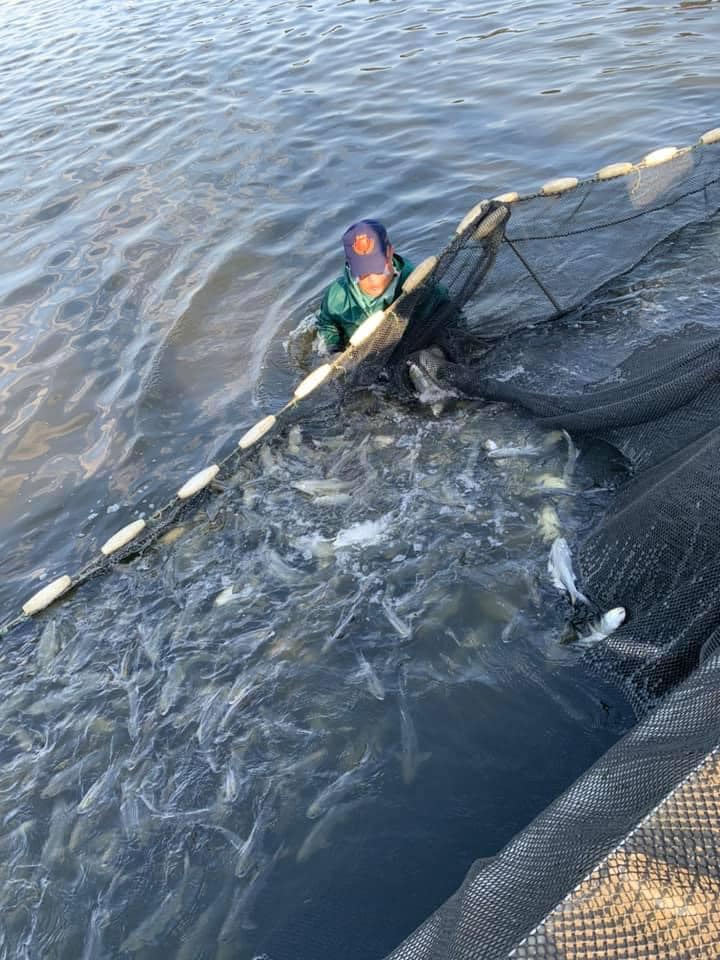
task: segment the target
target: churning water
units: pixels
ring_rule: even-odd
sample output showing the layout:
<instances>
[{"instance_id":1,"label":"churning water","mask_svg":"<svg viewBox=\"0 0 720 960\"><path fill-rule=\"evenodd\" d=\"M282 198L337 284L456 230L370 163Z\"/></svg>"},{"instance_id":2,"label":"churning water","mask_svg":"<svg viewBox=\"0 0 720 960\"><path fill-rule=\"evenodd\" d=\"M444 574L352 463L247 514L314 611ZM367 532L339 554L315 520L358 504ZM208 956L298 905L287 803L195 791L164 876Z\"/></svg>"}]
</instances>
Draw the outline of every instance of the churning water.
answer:
<instances>
[{"instance_id":1,"label":"churning water","mask_svg":"<svg viewBox=\"0 0 720 960\"><path fill-rule=\"evenodd\" d=\"M540 432L527 418L500 405L457 404L437 416L376 390L356 395L274 439L220 492L146 554L91 583L4 642L0 664L2 773L0 777L0 946L8 958L181 957L380 957L453 890L474 857L491 855L622 733L631 718L613 694L584 673L565 634L570 607L546 577L548 542L560 530L573 546L600 514L622 469L604 450L588 450L574 463L564 436ZM3 534L2 610L11 615L40 580L76 570L126 519L165 500L186 476L227 450L244 429L286 397L295 377L281 344L339 269L339 234L357 216L382 216L399 250L417 260L439 248L462 215L478 198L640 155L663 142L687 143L716 124L715 2L654 5L522 3L466 9L458 3L125 3L3 5L0 167L0 402L0 518ZM511 338L492 358L495 369L570 387L608 376L632 348L690 321L715 324L718 313L718 227L714 223L685 231L562 323ZM532 456L489 459L488 441L537 448Z\"/></svg>"}]
</instances>

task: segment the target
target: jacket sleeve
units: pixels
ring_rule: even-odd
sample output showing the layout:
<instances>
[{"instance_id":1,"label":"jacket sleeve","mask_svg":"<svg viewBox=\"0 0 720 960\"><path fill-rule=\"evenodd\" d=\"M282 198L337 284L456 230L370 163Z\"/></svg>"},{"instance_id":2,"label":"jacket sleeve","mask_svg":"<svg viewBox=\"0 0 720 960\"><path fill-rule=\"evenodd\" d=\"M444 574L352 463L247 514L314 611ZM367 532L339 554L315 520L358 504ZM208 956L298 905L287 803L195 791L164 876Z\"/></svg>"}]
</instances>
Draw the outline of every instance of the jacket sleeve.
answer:
<instances>
[{"instance_id":1,"label":"jacket sleeve","mask_svg":"<svg viewBox=\"0 0 720 960\"><path fill-rule=\"evenodd\" d=\"M338 321L336 314L333 308L332 285L326 292L324 296L316 318L316 326L326 345L330 351L339 351L342 347L342 328Z\"/></svg>"}]
</instances>

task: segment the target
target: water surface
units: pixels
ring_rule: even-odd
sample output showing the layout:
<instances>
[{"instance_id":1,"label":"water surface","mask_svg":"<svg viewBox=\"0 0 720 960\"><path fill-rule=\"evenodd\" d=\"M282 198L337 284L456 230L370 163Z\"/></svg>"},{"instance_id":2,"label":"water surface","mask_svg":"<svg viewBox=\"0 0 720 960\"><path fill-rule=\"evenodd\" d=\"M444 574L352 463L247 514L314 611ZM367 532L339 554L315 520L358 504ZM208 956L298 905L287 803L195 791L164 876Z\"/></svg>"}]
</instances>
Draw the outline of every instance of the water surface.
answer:
<instances>
[{"instance_id":1,"label":"water surface","mask_svg":"<svg viewBox=\"0 0 720 960\"><path fill-rule=\"evenodd\" d=\"M579 667L573 646L560 643L570 609L547 581L541 512L550 507L573 545L606 506L618 468L604 455L585 455L564 494L539 491L538 475L563 475L568 452L519 414L494 406L456 406L438 417L379 392L351 398L333 421L321 417L268 445L260 460L165 543L82 590L4 643L2 675L3 943L11 956L257 956L382 956L455 888L474 857L491 855L622 733L630 719L623 705ZM78 568L119 525L160 503L190 474L216 457L291 387L281 343L340 269L340 234L357 216L379 216L388 224L396 247L416 261L439 248L475 200L510 189L529 189L555 174L586 174L611 161L636 159L657 145L689 143L717 124L716 4L488 4L371 2L261 4L125 2L64 4L34 1L3 6L0 166L0 518L3 548L0 609L13 614L38 582ZM562 325L513 338L496 361L508 371L543 360L548 379L574 386L608 374L630 349L689 321L713 324L718 314L716 224L688 230ZM486 440L547 445L541 458L494 463L483 456ZM292 485L320 478L353 485L318 497Z\"/></svg>"}]
</instances>

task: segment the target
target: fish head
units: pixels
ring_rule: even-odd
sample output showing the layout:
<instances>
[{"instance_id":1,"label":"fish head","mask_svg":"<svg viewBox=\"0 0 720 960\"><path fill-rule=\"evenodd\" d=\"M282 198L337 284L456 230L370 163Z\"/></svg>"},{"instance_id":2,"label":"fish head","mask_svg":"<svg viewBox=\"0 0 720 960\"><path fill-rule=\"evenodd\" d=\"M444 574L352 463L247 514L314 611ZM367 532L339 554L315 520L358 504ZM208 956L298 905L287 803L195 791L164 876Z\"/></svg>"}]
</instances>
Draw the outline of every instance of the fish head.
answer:
<instances>
[{"instance_id":1,"label":"fish head","mask_svg":"<svg viewBox=\"0 0 720 960\"><path fill-rule=\"evenodd\" d=\"M606 612L602 617L601 622L603 629L605 629L609 632L616 630L625 621L626 615L625 607L619 606Z\"/></svg>"}]
</instances>

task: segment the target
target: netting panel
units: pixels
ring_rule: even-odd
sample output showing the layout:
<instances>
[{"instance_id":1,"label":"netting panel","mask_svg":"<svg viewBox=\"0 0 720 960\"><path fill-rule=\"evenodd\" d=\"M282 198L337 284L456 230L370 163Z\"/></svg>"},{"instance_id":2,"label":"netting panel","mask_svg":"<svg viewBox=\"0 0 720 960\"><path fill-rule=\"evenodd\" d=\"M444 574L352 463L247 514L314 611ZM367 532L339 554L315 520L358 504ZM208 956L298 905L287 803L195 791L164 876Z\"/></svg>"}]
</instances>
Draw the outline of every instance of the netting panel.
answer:
<instances>
[{"instance_id":1,"label":"netting panel","mask_svg":"<svg viewBox=\"0 0 720 960\"><path fill-rule=\"evenodd\" d=\"M638 167L627 175L610 180L594 180L555 196L538 195L522 199L511 205L512 215L495 267L486 282L465 308L470 326L481 335L494 337L552 317L575 306L605 282L639 262L655 245L685 224L708 218L720 207L719 144L712 144L696 150L689 150L656 167Z\"/></svg>"},{"instance_id":2,"label":"netting panel","mask_svg":"<svg viewBox=\"0 0 720 960\"><path fill-rule=\"evenodd\" d=\"M605 960L652 960L662 956L704 958L717 956L720 945L720 752L716 750L616 849L510 954L516 960L572 960L578 958Z\"/></svg>"},{"instance_id":3,"label":"netting panel","mask_svg":"<svg viewBox=\"0 0 720 960\"><path fill-rule=\"evenodd\" d=\"M388 960L505 960L508 956L567 957L536 938L525 953L512 954L513 949L614 849L717 747L720 740L720 698L716 697L720 673L720 658L715 657L704 665L522 832L507 845L490 864L472 866L461 888L389 956ZM697 821L712 825L717 803L714 791L700 792L695 800ZM640 834L634 849L649 858L658 858L658 846L654 837ZM601 911L590 920L594 941L601 941L608 918ZM693 863L694 835L685 835L681 851L682 863ZM719 858L718 835L707 838L709 860ZM675 892L670 880L660 891L670 897ZM716 904L712 890L705 890L705 904ZM655 956L676 957L700 955L680 952ZM594 954L580 951L575 955L586 957Z\"/></svg>"}]
</instances>

